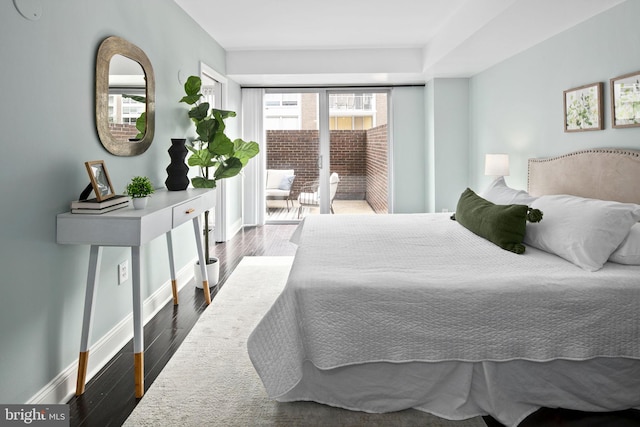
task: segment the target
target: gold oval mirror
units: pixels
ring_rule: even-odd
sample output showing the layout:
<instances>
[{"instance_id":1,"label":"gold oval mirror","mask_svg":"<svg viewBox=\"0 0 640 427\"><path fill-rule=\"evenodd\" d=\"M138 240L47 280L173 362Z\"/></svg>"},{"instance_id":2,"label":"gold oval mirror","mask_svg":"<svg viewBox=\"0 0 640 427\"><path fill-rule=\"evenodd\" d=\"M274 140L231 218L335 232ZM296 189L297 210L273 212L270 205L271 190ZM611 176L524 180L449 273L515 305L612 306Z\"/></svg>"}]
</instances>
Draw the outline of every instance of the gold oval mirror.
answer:
<instances>
[{"instance_id":1,"label":"gold oval mirror","mask_svg":"<svg viewBox=\"0 0 640 427\"><path fill-rule=\"evenodd\" d=\"M155 81L152 66L147 56L140 48L121 38L113 36L103 40L98 50L96 66L96 125L99 137L104 147L111 153L118 156L134 156L144 153L152 143L155 125Z\"/></svg>"}]
</instances>

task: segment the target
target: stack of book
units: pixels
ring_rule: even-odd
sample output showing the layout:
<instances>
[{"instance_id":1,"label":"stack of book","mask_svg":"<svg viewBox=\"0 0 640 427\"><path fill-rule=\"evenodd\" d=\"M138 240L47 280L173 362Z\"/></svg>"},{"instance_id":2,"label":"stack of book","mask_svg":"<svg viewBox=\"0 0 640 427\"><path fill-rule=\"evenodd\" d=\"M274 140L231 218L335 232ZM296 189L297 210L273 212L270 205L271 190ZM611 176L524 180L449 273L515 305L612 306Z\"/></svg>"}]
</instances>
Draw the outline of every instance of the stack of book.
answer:
<instances>
[{"instance_id":1,"label":"stack of book","mask_svg":"<svg viewBox=\"0 0 640 427\"><path fill-rule=\"evenodd\" d=\"M116 195L108 199L99 202L96 198L73 201L71 204L71 212L75 214L100 214L129 206L129 197L124 195Z\"/></svg>"}]
</instances>

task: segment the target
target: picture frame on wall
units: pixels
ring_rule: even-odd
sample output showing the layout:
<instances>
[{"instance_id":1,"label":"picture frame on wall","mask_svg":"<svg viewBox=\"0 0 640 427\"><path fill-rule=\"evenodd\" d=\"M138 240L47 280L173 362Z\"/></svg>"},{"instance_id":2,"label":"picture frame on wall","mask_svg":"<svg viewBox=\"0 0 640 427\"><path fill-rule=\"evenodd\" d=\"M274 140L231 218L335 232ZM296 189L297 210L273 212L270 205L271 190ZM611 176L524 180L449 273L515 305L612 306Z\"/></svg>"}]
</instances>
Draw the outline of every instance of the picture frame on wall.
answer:
<instances>
[{"instance_id":1,"label":"picture frame on wall","mask_svg":"<svg viewBox=\"0 0 640 427\"><path fill-rule=\"evenodd\" d=\"M601 130L604 128L603 123L603 112L604 108L603 97L603 82L598 82L566 90L563 93L564 115L564 132L575 132Z\"/></svg>"},{"instance_id":2,"label":"picture frame on wall","mask_svg":"<svg viewBox=\"0 0 640 427\"><path fill-rule=\"evenodd\" d=\"M640 126L640 71L639 71L612 78L610 81L611 105L612 123L612 128L621 128L636 127Z\"/></svg>"},{"instance_id":3,"label":"picture frame on wall","mask_svg":"<svg viewBox=\"0 0 640 427\"><path fill-rule=\"evenodd\" d=\"M105 164L103 160L98 160L94 161L89 161L85 162L85 166L89 175L92 187L98 202L108 199L114 196L115 194L114 188L111 181Z\"/></svg>"}]
</instances>

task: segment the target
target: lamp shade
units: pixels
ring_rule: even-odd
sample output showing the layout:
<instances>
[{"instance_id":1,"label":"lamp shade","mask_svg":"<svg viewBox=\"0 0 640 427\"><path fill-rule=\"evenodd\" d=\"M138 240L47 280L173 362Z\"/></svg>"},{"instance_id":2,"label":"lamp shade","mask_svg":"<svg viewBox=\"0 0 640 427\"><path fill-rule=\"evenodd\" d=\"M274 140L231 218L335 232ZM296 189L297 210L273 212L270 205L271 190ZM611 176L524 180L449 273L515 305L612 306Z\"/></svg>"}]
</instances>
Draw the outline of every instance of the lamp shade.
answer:
<instances>
[{"instance_id":1,"label":"lamp shade","mask_svg":"<svg viewBox=\"0 0 640 427\"><path fill-rule=\"evenodd\" d=\"M485 159L485 175L494 176L509 176L509 158L508 154L486 154Z\"/></svg>"}]
</instances>

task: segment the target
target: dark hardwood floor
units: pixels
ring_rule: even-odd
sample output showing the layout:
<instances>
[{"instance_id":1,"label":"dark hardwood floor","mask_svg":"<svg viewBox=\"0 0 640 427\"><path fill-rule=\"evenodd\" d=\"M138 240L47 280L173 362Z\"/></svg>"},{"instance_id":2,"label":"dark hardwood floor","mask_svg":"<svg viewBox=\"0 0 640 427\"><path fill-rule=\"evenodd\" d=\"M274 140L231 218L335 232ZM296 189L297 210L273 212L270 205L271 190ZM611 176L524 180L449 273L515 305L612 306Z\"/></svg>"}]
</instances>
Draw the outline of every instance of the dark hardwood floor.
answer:
<instances>
[{"instance_id":1,"label":"dark hardwood floor","mask_svg":"<svg viewBox=\"0 0 640 427\"><path fill-rule=\"evenodd\" d=\"M131 340L98 374L87 383L84 395L73 397L70 401L70 426L94 427L121 426L139 402L134 396L133 353L133 345ZM206 307L201 289L196 289L191 282L183 287L179 294L179 305L174 306L171 300L144 326L145 358L145 390L147 390L183 341ZM220 274L219 287L223 287L226 280L244 256L279 256L294 255L296 247L288 240L296 225L269 225L262 227L254 227L246 228L227 242L211 246L212 254L220 260ZM214 302L217 289L212 288L212 297Z\"/></svg>"},{"instance_id":2,"label":"dark hardwood floor","mask_svg":"<svg viewBox=\"0 0 640 427\"><path fill-rule=\"evenodd\" d=\"M575 411L560 409L556 409L542 408L529 416L524 421L520 423L518 427L636 427L640 426L640 411L634 410L603 413L598 413ZM484 420L488 427L505 427L491 417L483 417Z\"/></svg>"},{"instance_id":3,"label":"dark hardwood floor","mask_svg":"<svg viewBox=\"0 0 640 427\"><path fill-rule=\"evenodd\" d=\"M70 426L94 427L121 426L139 401L133 395L134 387L132 342L129 342L87 385L84 395L70 399ZM188 283L179 293L180 305L174 306L170 300L153 319L144 326L145 358L145 390L148 389L183 341L206 307L202 291ZM226 280L244 256L273 256L294 255L295 247L288 240L296 225L269 225L262 227L247 228L227 242L212 246L213 254L220 259L220 276L219 287L223 286ZM626 411L602 414L544 408L529 416L519 427L627 427L640 426L640 411ZM504 427L500 423L489 417L483 417L488 427ZM216 290L212 289L214 302Z\"/></svg>"}]
</instances>

